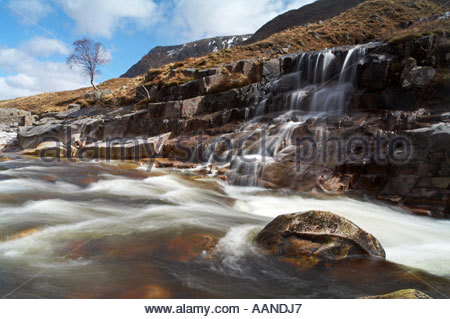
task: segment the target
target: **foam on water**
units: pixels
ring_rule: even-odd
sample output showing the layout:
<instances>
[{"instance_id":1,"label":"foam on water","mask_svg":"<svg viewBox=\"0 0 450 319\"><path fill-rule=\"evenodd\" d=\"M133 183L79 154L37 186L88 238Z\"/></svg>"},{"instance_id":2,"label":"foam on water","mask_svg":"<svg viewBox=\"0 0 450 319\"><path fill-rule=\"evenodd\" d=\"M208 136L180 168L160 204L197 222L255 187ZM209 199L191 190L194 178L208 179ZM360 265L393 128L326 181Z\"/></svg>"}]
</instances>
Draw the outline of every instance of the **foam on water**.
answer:
<instances>
[{"instance_id":1,"label":"foam on water","mask_svg":"<svg viewBox=\"0 0 450 319\"><path fill-rule=\"evenodd\" d=\"M450 222L417 217L387 206L345 198L319 199L293 194L281 193L254 187L227 186L223 182L210 179L196 180L172 171L142 178L126 176L126 171L116 175L111 175L98 165L85 164L86 172L94 170L99 180L87 186L81 187L68 183L56 183L37 179L40 173L44 177L53 172L51 168L35 170L32 179L22 178L0 181L1 195L11 196L17 200L4 202L0 207L0 262L8 278L38 272L50 266L52 270L48 276L56 280L81 282L88 280L85 274L101 272L105 264L98 264L98 259L109 256L108 250L93 251L95 258L64 258L67 249L92 240L111 240L120 244L121 240L133 242L137 238L136 245L149 236L160 236L172 238L186 231L197 231L216 234L220 239L216 249L221 262L207 267L210 275L219 280L221 276L260 281L265 272L270 272L271 281L283 278L288 284L292 280L289 274L278 268L277 264L266 265L260 269L255 269L259 263L268 262L252 241L257 233L274 218L281 214L311 210L327 210L344 216L379 239L386 250L388 260L443 276L450 276ZM184 275L176 268L169 268L184 281L198 284L206 290L207 282L194 272ZM37 229L25 237L5 241L4 236L10 236L25 229ZM67 174L76 168L67 166L66 170L54 169L54 175ZM32 195L33 200L26 199Z\"/></svg>"},{"instance_id":2,"label":"foam on water","mask_svg":"<svg viewBox=\"0 0 450 319\"><path fill-rule=\"evenodd\" d=\"M450 276L450 221L434 220L429 218L412 215L400 209L380 204L360 201L348 198L326 199L321 199L290 195L291 196L281 196L242 194L241 190L236 190L228 188L230 195L240 199L235 206L244 212L273 219L279 215L283 214L313 210L321 210L330 211L345 217L376 237L386 250L388 260L409 266L422 269L438 275Z\"/></svg>"}]
</instances>

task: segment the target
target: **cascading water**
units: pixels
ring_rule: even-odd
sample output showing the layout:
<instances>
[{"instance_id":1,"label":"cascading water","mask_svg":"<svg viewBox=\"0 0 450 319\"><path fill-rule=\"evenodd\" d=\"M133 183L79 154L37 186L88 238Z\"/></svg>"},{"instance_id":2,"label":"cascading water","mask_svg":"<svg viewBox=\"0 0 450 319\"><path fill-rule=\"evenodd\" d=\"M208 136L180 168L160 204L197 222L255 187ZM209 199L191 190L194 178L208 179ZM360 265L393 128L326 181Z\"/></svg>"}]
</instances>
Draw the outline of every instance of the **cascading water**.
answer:
<instances>
[{"instance_id":1,"label":"cascading water","mask_svg":"<svg viewBox=\"0 0 450 319\"><path fill-rule=\"evenodd\" d=\"M365 45L359 45L344 51L329 49L318 52L302 53L296 57L293 72L284 75L275 81L267 93L262 99L256 111L256 116L252 121L241 128L242 135L254 133L255 128L260 131L260 139L244 150L243 154L251 157L254 161L245 161L234 156L232 163L233 171L229 176L236 184L258 186L258 176L264 166L260 159L264 157L262 145L272 145L271 152L275 157L285 149L291 147L291 140L292 132L300 125L304 124L308 119L344 113L356 89L357 68L360 61L368 53ZM271 160L269 155L265 160ZM262 138L266 140L261 144ZM257 144L261 147L253 147Z\"/></svg>"}]
</instances>

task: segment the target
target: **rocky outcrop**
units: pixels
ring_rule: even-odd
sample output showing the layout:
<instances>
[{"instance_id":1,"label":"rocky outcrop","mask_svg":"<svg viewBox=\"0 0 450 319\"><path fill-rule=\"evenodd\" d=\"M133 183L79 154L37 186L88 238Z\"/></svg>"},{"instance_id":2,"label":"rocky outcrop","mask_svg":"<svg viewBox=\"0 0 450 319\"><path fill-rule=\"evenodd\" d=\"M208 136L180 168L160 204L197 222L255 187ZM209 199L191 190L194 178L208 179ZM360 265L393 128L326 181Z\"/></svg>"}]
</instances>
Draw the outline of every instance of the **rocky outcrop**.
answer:
<instances>
[{"instance_id":1,"label":"rocky outcrop","mask_svg":"<svg viewBox=\"0 0 450 319\"><path fill-rule=\"evenodd\" d=\"M159 46L154 48L137 63L134 65L124 74L120 77L127 77L131 78L148 73L148 69L156 68L169 63L183 61L189 58L198 57L224 49L228 49L237 46L241 44L251 36L249 35L243 35L239 36L227 36L204 39L179 45L169 46Z\"/></svg>"},{"instance_id":2,"label":"rocky outcrop","mask_svg":"<svg viewBox=\"0 0 450 319\"><path fill-rule=\"evenodd\" d=\"M33 121L33 117L31 113L31 112L26 111L17 109L9 108L0 108L0 125L9 126L15 126L15 127L32 125Z\"/></svg>"},{"instance_id":3,"label":"rocky outcrop","mask_svg":"<svg viewBox=\"0 0 450 319\"><path fill-rule=\"evenodd\" d=\"M279 216L264 228L256 237L256 243L276 256L291 257L312 257L321 260L339 260L351 257L374 257L385 258L385 251L379 242L372 235L367 233L351 222L344 218L328 212L316 211L312 211L304 213Z\"/></svg>"},{"instance_id":4,"label":"rocky outcrop","mask_svg":"<svg viewBox=\"0 0 450 319\"><path fill-rule=\"evenodd\" d=\"M406 289L383 295L378 296L374 296L359 298L362 299L434 299L432 298L426 294L418 290L412 289Z\"/></svg>"}]
</instances>

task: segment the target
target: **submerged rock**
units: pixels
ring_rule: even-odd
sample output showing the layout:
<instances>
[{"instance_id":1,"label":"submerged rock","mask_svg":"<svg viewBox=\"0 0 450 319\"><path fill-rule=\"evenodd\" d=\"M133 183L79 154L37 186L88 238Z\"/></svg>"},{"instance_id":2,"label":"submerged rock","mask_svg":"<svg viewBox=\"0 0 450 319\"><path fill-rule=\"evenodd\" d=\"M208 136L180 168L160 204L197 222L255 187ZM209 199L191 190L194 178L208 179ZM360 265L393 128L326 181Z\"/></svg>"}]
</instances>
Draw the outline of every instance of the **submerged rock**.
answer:
<instances>
[{"instance_id":1,"label":"submerged rock","mask_svg":"<svg viewBox=\"0 0 450 319\"><path fill-rule=\"evenodd\" d=\"M348 220L342 217L329 212L317 211L311 211L304 213L292 214L279 216L264 228L257 236L256 241L260 246L268 250L273 254L277 256L301 258L310 257L321 260L339 260L351 257L376 257L385 258L386 254L383 248L376 238Z\"/></svg>"},{"instance_id":2,"label":"submerged rock","mask_svg":"<svg viewBox=\"0 0 450 319\"><path fill-rule=\"evenodd\" d=\"M33 228L31 228L22 230L11 235L12 236L7 236L6 239L7 241L11 241L19 239L24 239L22 238L28 237L38 232L39 232L40 229L37 227Z\"/></svg>"},{"instance_id":3,"label":"submerged rock","mask_svg":"<svg viewBox=\"0 0 450 319\"><path fill-rule=\"evenodd\" d=\"M172 292L171 294L170 290L165 287L158 285L147 285L147 286L136 289L125 293L119 296L120 299L168 299L172 297Z\"/></svg>"},{"instance_id":4,"label":"submerged rock","mask_svg":"<svg viewBox=\"0 0 450 319\"><path fill-rule=\"evenodd\" d=\"M202 255L206 255L212 252L216 245L218 241L216 237L210 234L193 234L191 235L186 235L175 238L171 240L166 244L165 249L164 259L173 261L184 262L190 261Z\"/></svg>"},{"instance_id":5,"label":"submerged rock","mask_svg":"<svg viewBox=\"0 0 450 319\"><path fill-rule=\"evenodd\" d=\"M401 290L391 293L383 295L375 296L364 297L360 299L433 299L433 298L422 292L418 290L412 289L404 289L406 290Z\"/></svg>"}]
</instances>

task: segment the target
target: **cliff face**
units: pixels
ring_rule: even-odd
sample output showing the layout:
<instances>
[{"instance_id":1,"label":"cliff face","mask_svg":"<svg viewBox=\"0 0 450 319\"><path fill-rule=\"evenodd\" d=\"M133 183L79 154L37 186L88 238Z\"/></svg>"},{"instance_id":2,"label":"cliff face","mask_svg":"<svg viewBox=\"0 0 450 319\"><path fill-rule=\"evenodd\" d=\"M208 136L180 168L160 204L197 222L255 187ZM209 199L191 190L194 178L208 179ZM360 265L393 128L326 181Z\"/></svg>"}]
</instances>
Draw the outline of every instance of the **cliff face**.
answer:
<instances>
[{"instance_id":1,"label":"cliff face","mask_svg":"<svg viewBox=\"0 0 450 319\"><path fill-rule=\"evenodd\" d=\"M225 49L228 49L237 46L241 44L251 36L249 35L242 35L238 36L227 36L204 39L198 41L172 46L159 46L154 48L137 63L134 65L124 74L120 77L125 77L130 78L145 74L150 68L156 68L169 63L182 61L194 57L198 57Z\"/></svg>"},{"instance_id":2,"label":"cliff face","mask_svg":"<svg viewBox=\"0 0 450 319\"><path fill-rule=\"evenodd\" d=\"M293 27L331 18L357 5L366 0L319 0L308 5L302 7L296 10L292 10L278 16L264 25L258 30L255 33L246 43L247 44L253 43L267 38L273 34L280 32Z\"/></svg>"}]
</instances>

